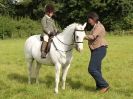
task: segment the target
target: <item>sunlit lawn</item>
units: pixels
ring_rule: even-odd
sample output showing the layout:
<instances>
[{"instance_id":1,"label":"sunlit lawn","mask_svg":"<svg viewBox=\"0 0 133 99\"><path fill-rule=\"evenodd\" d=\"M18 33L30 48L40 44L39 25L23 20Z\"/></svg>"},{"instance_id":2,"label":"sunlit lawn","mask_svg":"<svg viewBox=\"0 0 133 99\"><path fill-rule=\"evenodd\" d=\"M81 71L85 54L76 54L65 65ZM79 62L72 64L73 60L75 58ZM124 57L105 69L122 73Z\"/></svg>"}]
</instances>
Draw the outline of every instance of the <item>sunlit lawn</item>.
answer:
<instances>
[{"instance_id":1,"label":"sunlit lawn","mask_svg":"<svg viewBox=\"0 0 133 99\"><path fill-rule=\"evenodd\" d=\"M90 54L87 44L87 42L85 42L84 49L82 53L79 53L74 50L74 58L73 60L67 77L66 90L62 90L61 87L61 82L60 84L59 93L57 96L54 92L54 67L50 66L47 66L43 65L40 71L40 84L38 85L37 86L34 82L32 85L28 85L27 82L27 68L24 57L23 48L25 40L26 39L16 39L12 40L8 39L4 40L0 40L0 99L133 99L133 36L108 36L107 38L109 43L108 52L107 56L106 57L103 62L102 71L103 69L103 75L108 82L109 82L111 89L105 94L100 94L99 92L95 91L95 85L94 81L87 71Z\"/></svg>"}]
</instances>

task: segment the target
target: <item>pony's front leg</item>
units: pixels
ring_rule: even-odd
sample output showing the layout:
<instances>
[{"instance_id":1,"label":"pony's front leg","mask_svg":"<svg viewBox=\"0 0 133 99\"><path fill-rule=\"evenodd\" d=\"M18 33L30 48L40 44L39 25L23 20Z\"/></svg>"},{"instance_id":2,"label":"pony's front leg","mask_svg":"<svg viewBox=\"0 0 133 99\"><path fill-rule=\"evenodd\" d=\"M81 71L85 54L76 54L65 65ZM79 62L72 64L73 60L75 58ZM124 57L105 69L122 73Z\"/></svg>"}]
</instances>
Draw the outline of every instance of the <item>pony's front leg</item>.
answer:
<instances>
[{"instance_id":1,"label":"pony's front leg","mask_svg":"<svg viewBox=\"0 0 133 99\"><path fill-rule=\"evenodd\" d=\"M41 65L41 64L36 61L36 67L35 71L36 77L36 84L39 84L39 72Z\"/></svg>"},{"instance_id":2,"label":"pony's front leg","mask_svg":"<svg viewBox=\"0 0 133 99\"><path fill-rule=\"evenodd\" d=\"M65 85L67 73L70 66L70 64L66 66L63 66L62 71L62 83L63 81L62 89L65 90Z\"/></svg>"},{"instance_id":3,"label":"pony's front leg","mask_svg":"<svg viewBox=\"0 0 133 99\"><path fill-rule=\"evenodd\" d=\"M60 79L60 73L61 63L60 65L59 63L55 65L55 93L58 93L58 87Z\"/></svg>"},{"instance_id":4,"label":"pony's front leg","mask_svg":"<svg viewBox=\"0 0 133 99\"><path fill-rule=\"evenodd\" d=\"M31 79L32 71L33 59L31 59L27 61L28 65L28 84L31 84Z\"/></svg>"}]
</instances>

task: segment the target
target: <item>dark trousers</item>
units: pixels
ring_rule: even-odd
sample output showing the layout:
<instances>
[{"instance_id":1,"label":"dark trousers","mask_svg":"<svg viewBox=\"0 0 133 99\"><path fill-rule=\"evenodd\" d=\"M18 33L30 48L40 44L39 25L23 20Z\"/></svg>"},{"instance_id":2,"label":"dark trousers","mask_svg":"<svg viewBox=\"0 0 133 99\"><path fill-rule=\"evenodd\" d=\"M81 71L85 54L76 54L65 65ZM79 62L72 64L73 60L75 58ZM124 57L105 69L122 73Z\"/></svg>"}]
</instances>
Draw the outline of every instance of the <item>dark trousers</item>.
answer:
<instances>
[{"instance_id":1,"label":"dark trousers","mask_svg":"<svg viewBox=\"0 0 133 99\"><path fill-rule=\"evenodd\" d=\"M103 59L106 55L106 48L107 47L104 46L100 47L94 50L91 50L91 57L88 69L88 71L95 80L96 84L96 88L100 88L98 89L103 88L104 88L109 86L107 82L106 82L102 76L101 68L101 64Z\"/></svg>"}]
</instances>

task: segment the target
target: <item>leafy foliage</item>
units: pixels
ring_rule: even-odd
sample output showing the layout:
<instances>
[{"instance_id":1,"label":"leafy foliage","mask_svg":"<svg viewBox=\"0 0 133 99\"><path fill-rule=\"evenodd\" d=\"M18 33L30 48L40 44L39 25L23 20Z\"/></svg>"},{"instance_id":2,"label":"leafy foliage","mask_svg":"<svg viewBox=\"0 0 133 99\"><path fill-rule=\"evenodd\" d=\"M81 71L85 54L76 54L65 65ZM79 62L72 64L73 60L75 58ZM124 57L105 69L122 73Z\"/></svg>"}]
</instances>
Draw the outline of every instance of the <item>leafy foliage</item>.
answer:
<instances>
[{"instance_id":1,"label":"leafy foliage","mask_svg":"<svg viewBox=\"0 0 133 99\"><path fill-rule=\"evenodd\" d=\"M33 20L39 20L43 17L44 13L44 8L46 4L51 3L55 6L56 10L55 16L54 17L57 22L60 26L62 28L63 28L70 24L74 22L85 23L83 22L87 21L87 16L88 12L93 11L97 12L99 14L100 18L100 19L105 26L107 30L111 31L118 30L128 30L133 28L133 21L132 23L133 17L133 0L24 0L24 2L18 5L14 5L10 3L9 4L9 0L0 0L0 14L3 15L8 15L18 20L23 18L28 17Z\"/></svg>"},{"instance_id":2,"label":"leafy foliage","mask_svg":"<svg viewBox=\"0 0 133 99\"><path fill-rule=\"evenodd\" d=\"M0 35L6 35L6 36L11 38L14 37L25 37L35 34L40 34L41 30L41 28L40 24L37 23L39 22L36 22L28 18L23 18L19 19L19 21L15 19L10 18L12 17L6 16L0 16Z\"/></svg>"}]
</instances>

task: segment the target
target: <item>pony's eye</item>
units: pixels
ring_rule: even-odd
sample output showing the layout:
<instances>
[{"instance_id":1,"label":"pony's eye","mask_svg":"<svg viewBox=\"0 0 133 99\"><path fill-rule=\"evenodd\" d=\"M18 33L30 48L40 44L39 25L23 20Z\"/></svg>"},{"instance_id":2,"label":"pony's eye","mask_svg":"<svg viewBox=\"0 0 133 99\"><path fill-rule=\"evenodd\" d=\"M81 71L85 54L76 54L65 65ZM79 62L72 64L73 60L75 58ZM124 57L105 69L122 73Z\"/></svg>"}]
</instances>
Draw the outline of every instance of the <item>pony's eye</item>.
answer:
<instances>
[{"instance_id":1,"label":"pony's eye","mask_svg":"<svg viewBox=\"0 0 133 99\"><path fill-rule=\"evenodd\" d=\"M80 36L76 36L76 39L80 38L78 37Z\"/></svg>"}]
</instances>

